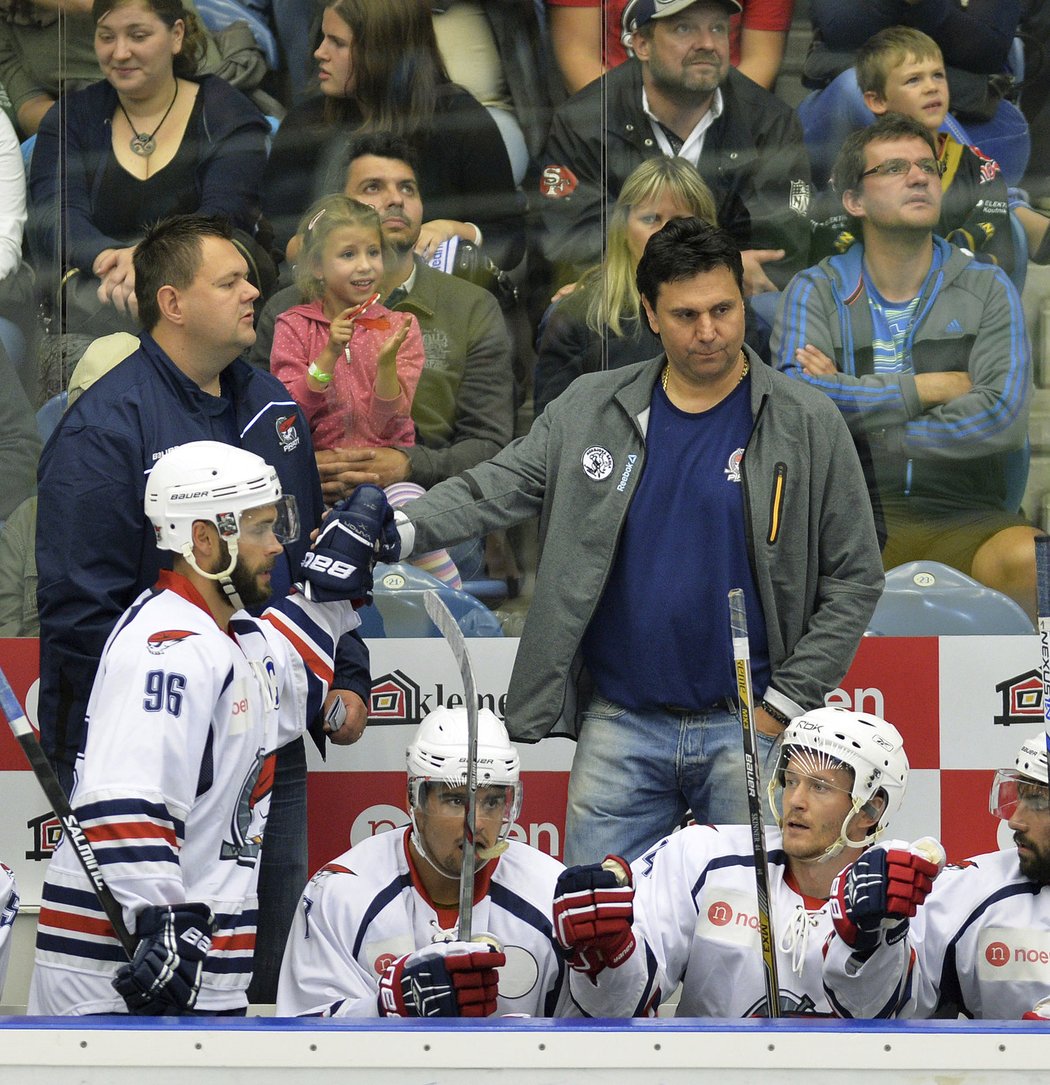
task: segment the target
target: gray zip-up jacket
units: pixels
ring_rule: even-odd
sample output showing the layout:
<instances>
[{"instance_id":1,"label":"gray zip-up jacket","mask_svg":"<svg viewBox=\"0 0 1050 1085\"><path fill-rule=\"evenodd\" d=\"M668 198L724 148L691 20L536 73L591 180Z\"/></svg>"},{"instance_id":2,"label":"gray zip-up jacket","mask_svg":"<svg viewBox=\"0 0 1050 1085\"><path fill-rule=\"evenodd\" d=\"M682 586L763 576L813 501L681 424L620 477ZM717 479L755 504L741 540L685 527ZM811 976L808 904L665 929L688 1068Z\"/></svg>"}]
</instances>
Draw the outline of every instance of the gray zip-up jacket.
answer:
<instances>
[{"instance_id":1,"label":"gray zip-up jacket","mask_svg":"<svg viewBox=\"0 0 1050 1085\"><path fill-rule=\"evenodd\" d=\"M660 358L579 378L538 417L529 432L488 461L438 485L405 509L408 522L402 532L407 548L425 551L539 516L541 550L535 593L522 635L508 691L507 727L513 739L532 743L552 733L574 735L592 689L579 649L610 572L629 505L645 467L645 440L651 397L666 359ZM867 489L852 438L837 409L826 396L771 370L749 350L754 427L742 460L749 552L765 616L773 681L763 695L788 715L818 706L844 676L881 592L883 573ZM673 569L653 576L653 591L673 590ZM697 539L697 555L722 541ZM711 620L729 621L727 613Z\"/></svg>"}]
</instances>

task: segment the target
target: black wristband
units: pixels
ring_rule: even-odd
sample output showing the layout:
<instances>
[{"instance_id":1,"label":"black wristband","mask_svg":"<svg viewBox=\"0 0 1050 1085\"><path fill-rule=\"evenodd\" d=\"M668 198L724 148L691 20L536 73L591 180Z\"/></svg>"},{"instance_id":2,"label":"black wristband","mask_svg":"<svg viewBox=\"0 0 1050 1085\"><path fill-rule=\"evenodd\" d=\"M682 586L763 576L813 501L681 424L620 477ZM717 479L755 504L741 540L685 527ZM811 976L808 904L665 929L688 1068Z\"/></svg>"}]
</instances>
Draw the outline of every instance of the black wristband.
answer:
<instances>
[{"instance_id":1,"label":"black wristband","mask_svg":"<svg viewBox=\"0 0 1050 1085\"><path fill-rule=\"evenodd\" d=\"M785 728L790 722L790 718L783 712L771 704L768 700L761 699L758 706L762 709L778 723Z\"/></svg>"}]
</instances>

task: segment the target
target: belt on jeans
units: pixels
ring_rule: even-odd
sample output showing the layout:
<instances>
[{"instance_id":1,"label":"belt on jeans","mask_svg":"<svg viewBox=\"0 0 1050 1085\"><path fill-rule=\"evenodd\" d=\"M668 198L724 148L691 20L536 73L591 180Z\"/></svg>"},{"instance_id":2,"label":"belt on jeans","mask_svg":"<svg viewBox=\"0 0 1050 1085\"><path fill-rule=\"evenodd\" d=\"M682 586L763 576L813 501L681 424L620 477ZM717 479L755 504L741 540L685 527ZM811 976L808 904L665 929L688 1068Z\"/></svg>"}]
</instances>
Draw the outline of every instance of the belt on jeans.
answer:
<instances>
[{"instance_id":1,"label":"belt on jeans","mask_svg":"<svg viewBox=\"0 0 1050 1085\"><path fill-rule=\"evenodd\" d=\"M662 703L657 706L662 710L672 714L683 715L695 715L707 712L725 710L735 715L737 708L736 698L727 695L702 708L695 708L669 703Z\"/></svg>"}]
</instances>

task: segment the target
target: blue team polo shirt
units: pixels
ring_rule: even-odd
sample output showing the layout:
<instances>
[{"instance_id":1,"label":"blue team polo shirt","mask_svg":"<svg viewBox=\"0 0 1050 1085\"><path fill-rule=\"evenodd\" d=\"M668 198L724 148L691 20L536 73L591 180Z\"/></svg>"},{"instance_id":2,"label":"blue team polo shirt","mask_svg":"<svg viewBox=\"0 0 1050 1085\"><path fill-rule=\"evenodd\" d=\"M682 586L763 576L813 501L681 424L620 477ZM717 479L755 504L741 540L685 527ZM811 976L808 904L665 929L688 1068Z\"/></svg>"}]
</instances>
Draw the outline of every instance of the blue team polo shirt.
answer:
<instances>
[{"instance_id":1,"label":"blue team polo shirt","mask_svg":"<svg viewBox=\"0 0 1050 1085\"><path fill-rule=\"evenodd\" d=\"M646 460L628 514L609 580L583 641L584 659L602 696L626 707L643 710L669 704L699 711L736 694L727 596L731 587L745 590L754 689L761 692L768 686L770 672L763 614L748 557L740 463L752 429L749 379L745 379L722 401L706 412L688 413L675 408L658 382L654 390L646 439Z\"/></svg>"}]
</instances>

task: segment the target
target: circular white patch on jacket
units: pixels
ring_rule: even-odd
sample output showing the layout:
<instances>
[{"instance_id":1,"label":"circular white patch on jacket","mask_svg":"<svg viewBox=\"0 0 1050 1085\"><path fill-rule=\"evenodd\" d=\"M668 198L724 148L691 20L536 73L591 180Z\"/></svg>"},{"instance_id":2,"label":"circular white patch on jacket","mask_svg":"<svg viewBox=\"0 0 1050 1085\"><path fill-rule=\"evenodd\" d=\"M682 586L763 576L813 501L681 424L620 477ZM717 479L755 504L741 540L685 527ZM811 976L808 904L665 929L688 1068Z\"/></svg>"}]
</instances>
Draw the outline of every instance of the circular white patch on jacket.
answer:
<instances>
[{"instance_id":1,"label":"circular white patch on jacket","mask_svg":"<svg viewBox=\"0 0 1050 1085\"><path fill-rule=\"evenodd\" d=\"M600 481L609 477L613 472L614 466L613 457L609 451L599 446L592 446L585 451L582 458L582 462L586 476L595 481Z\"/></svg>"}]
</instances>

